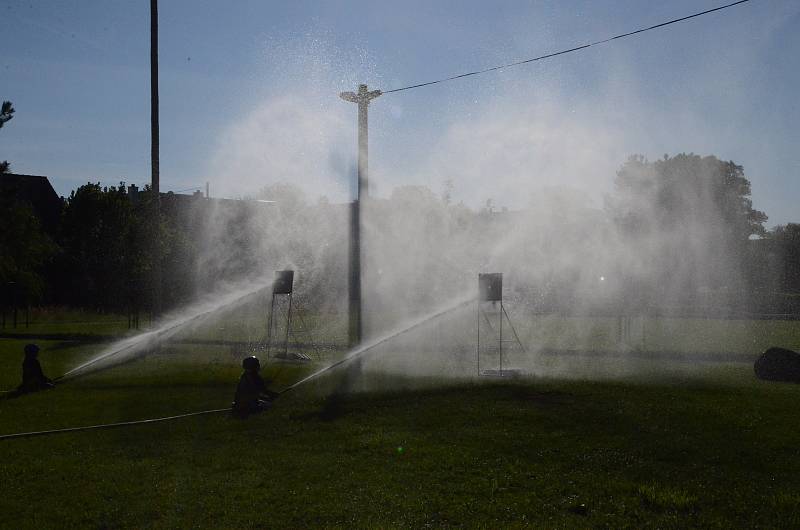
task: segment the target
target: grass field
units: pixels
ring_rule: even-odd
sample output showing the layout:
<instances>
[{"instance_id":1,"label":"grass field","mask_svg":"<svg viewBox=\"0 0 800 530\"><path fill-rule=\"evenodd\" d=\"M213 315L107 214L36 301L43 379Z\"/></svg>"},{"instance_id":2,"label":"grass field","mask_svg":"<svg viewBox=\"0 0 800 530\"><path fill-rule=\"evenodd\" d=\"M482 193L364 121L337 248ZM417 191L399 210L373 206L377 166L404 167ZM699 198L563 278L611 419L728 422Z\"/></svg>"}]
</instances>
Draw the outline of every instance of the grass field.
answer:
<instances>
[{"instance_id":1,"label":"grass field","mask_svg":"<svg viewBox=\"0 0 800 530\"><path fill-rule=\"evenodd\" d=\"M343 370L287 394L266 414L241 421L222 413L157 424L0 441L0 528L222 527L568 527L797 527L800 523L800 451L796 415L800 386L755 381L750 362L704 363L604 360L601 380L589 380L598 362L577 356L559 361L559 375L503 381L470 378L416 377L378 373L366 365L363 378L371 382L368 392L342 393ZM0 434L157 417L227 406L239 375L238 358L226 348L197 345L166 345L159 353L69 381L52 391L0 402ZM105 347L102 343L40 341L44 370L56 376ZM24 339L0 339L0 389L16 385ZM790 323L767 323L764 333L740 332L760 344L739 347L743 359L766 342L785 336L783 345L796 347L798 335ZM267 364L264 372L278 389L298 379L313 366ZM717 341L708 327L689 322L680 325L708 336L708 349L731 340L724 332ZM580 327L602 329L602 322Z\"/></svg>"},{"instance_id":2,"label":"grass field","mask_svg":"<svg viewBox=\"0 0 800 530\"><path fill-rule=\"evenodd\" d=\"M666 351L680 353L729 353L752 357L770 346L779 345L800 350L800 321L634 317L631 321L630 348L643 351ZM510 317L524 343L544 348L599 350L612 350L618 347L619 319L608 317L574 317L555 315L531 315L509 306ZM7 314L6 326L0 332L6 336L48 334L76 335L80 338L90 339L94 336L105 338L124 336L138 332L127 328L127 319L124 315L98 314L74 311L40 309L32 311L30 325L26 327L22 318L14 329ZM248 303L215 319L211 323L180 335L185 338L226 340L253 343L263 340L266 325L263 307L253 303ZM318 315L305 311L300 311L314 341L329 344L346 344L346 323L341 315L326 314ZM472 326L474 317L469 307L457 316ZM149 329L149 320L146 314L141 314L141 332ZM469 332L466 340L474 340L473 335ZM295 308L295 323L298 312Z\"/></svg>"}]
</instances>

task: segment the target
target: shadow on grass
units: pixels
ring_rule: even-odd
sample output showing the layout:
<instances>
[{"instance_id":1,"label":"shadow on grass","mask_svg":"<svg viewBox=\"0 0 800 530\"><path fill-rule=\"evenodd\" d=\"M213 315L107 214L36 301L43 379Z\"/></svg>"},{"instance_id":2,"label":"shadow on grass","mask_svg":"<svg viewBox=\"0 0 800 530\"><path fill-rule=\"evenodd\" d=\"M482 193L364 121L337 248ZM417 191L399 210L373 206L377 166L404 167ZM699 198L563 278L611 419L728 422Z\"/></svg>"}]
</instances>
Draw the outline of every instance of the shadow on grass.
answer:
<instances>
[{"instance_id":1,"label":"shadow on grass","mask_svg":"<svg viewBox=\"0 0 800 530\"><path fill-rule=\"evenodd\" d=\"M345 415L348 411L345 398L342 394L334 393L324 399L322 407L316 415L321 421L328 422L334 421Z\"/></svg>"},{"instance_id":2,"label":"shadow on grass","mask_svg":"<svg viewBox=\"0 0 800 530\"><path fill-rule=\"evenodd\" d=\"M515 400L543 405L555 405L568 404L573 401L574 396L570 393L555 391L539 391L534 389L527 385L516 385L509 388L509 397Z\"/></svg>"}]
</instances>

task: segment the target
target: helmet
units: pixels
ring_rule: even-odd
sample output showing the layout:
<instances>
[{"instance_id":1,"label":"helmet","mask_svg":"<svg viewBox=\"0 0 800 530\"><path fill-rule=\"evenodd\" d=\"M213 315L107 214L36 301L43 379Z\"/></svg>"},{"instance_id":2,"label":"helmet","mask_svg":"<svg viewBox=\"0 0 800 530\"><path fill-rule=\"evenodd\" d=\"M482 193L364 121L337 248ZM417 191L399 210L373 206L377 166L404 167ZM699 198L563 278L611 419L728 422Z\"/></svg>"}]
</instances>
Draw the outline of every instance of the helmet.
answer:
<instances>
[{"instance_id":1,"label":"helmet","mask_svg":"<svg viewBox=\"0 0 800 530\"><path fill-rule=\"evenodd\" d=\"M243 359L242 364L243 369L248 370L260 370L260 363L257 357L253 356L250 356Z\"/></svg>"},{"instance_id":2,"label":"helmet","mask_svg":"<svg viewBox=\"0 0 800 530\"><path fill-rule=\"evenodd\" d=\"M38 353L40 349L37 344L30 343L25 345L24 349L24 353L27 355L34 355Z\"/></svg>"}]
</instances>

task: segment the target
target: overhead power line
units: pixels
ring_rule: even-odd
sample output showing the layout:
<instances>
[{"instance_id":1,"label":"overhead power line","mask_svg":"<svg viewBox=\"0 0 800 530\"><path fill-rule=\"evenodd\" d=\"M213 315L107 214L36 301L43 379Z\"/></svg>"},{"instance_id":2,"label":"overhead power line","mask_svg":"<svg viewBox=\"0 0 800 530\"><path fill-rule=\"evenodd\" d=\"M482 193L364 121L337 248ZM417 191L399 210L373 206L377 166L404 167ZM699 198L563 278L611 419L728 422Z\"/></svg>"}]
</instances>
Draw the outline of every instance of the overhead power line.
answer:
<instances>
[{"instance_id":1,"label":"overhead power line","mask_svg":"<svg viewBox=\"0 0 800 530\"><path fill-rule=\"evenodd\" d=\"M403 91L446 82L494 71L525 64L585 49L594 46L659 28L739 5L751 1L749 0L739 0L732 3L682 17L657 24L649 27L638 29L611 37L571 48L551 53L528 59L461 74L436 80L394 89L381 91L384 94Z\"/></svg>"}]
</instances>

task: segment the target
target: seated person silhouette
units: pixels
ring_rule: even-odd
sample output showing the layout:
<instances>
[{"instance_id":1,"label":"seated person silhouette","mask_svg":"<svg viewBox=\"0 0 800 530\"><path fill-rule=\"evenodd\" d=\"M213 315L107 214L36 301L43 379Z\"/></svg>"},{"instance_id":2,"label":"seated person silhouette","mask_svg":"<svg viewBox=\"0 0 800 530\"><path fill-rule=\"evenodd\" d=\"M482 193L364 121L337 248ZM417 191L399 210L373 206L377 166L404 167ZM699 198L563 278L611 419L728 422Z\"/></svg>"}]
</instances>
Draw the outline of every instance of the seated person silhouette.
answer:
<instances>
[{"instance_id":1,"label":"seated person silhouette","mask_svg":"<svg viewBox=\"0 0 800 530\"><path fill-rule=\"evenodd\" d=\"M236 391L234 401L232 405L232 411L235 416L243 418L251 414L260 412L270 407L273 400L279 395L266 389L266 385L259 373L260 369L260 363L257 357L251 356L243 359L242 366L244 371L240 378Z\"/></svg>"},{"instance_id":2,"label":"seated person silhouette","mask_svg":"<svg viewBox=\"0 0 800 530\"><path fill-rule=\"evenodd\" d=\"M40 348L35 344L27 344L24 348L25 356L22 365L22 382L16 390L20 393L25 393L54 388L54 384L50 379L46 377L38 360L38 355Z\"/></svg>"}]
</instances>

